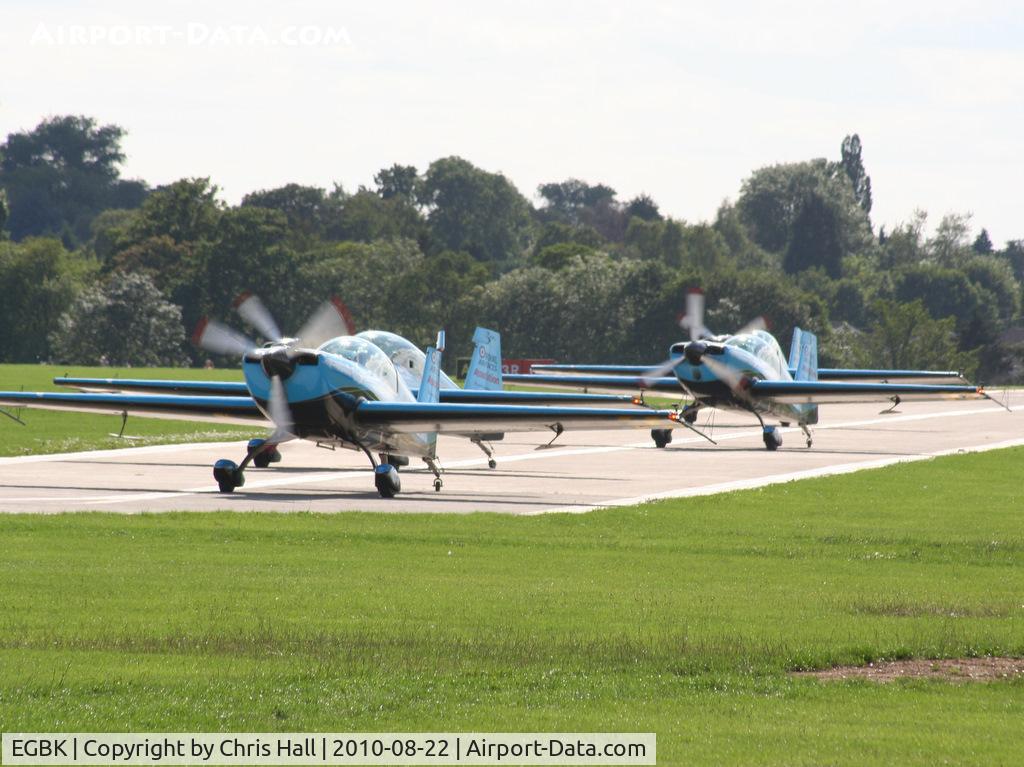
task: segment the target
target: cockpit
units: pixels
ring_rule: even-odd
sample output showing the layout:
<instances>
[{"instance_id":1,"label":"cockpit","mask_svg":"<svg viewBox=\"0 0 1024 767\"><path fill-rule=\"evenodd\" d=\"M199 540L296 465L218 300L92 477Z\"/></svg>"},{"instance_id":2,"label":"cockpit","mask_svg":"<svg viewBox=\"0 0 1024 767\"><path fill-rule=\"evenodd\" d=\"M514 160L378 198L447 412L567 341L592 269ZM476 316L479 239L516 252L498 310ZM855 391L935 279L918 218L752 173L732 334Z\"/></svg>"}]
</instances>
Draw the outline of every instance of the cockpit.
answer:
<instances>
[{"instance_id":1,"label":"cockpit","mask_svg":"<svg viewBox=\"0 0 1024 767\"><path fill-rule=\"evenodd\" d=\"M367 330L359 333L354 337L365 339L379 348L391 359L406 385L413 389L417 389L421 383L426 357L423 351L409 340L397 334L381 330ZM442 370L440 388L445 389L459 388Z\"/></svg>"},{"instance_id":2,"label":"cockpit","mask_svg":"<svg viewBox=\"0 0 1024 767\"><path fill-rule=\"evenodd\" d=\"M341 336L328 341L319 347L318 351L341 356L364 368L386 381L397 392L399 384L398 375L390 357L375 344L366 339L355 336Z\"/></svg>"},{"instance_id":3,"label":"cockpit","mask_svg":"<svg viewBox=\"0 0 1024 767\"><path fill-rule=\"evenodd\" d=\"M756 330L751 332L733 336L727 339L726 343L730 346L741 349L756 357L768 365L784 379L790 378L788 363L781 350L776 339L769 332L762 330Z\"/></svg>"}]
</instances>

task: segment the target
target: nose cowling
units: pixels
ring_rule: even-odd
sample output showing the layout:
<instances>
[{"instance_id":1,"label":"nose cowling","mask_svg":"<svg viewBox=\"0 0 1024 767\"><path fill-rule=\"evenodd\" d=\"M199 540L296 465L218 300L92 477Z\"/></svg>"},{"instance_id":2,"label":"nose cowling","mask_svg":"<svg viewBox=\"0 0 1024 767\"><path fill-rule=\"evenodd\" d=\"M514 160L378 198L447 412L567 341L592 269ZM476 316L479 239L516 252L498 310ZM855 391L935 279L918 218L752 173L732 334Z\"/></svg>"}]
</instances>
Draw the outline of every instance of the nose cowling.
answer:
<instances>
[{"instance_id":1,"label":"nose cowling","mask_svg":"<svg viewBox=\"0 0 1024 767\"><path fill-rule=\"evenodd\" d=\"M290 353L288 348L283 346L274 349L262 355L261 365L268 378L279 377L282 381L289 378L295 370L296 360Z\"/></svg>"},{"instance_id":2,"label":"nose cowling","mask_svg":"<svg viewBox=\"0 0 1024 767\"><path fill-rule=\"evenodd\" d=\"M687 344L684 351L684 356L689 363L694 366L700 366L703 355L707 352L707 345L701 341L694 341Z\"/></svg>"}]
</instances>

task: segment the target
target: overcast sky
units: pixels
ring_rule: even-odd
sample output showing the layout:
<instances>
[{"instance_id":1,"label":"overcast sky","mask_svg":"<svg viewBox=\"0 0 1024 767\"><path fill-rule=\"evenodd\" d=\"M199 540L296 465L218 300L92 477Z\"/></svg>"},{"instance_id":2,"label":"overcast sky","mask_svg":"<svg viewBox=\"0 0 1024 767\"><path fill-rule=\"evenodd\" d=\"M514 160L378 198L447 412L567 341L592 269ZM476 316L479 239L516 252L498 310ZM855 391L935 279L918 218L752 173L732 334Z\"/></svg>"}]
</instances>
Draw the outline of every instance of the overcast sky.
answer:
<instances>
[{"instance_id":1,"label":"overcast sky","mask_svg":"<svg viewBox=\"0 0 1024 767\"><path fill-rule=\"evenodd\" d=\"M185 176L211 176L231 203L249 191L288 183L370 185L377 169L398 162L424 168L435 158L457 154L488 170L504 172L530 198L541 182L576 177L613 186L623 200L645 191L670 215L692 222L712 218L722 200L736 197L743 179L756 167L819 157L837 158L844 135L859 132L874 193L873 221L891 226L923 207L934 224L946 212L972 212L975 230L987 227L997 245L1024 234L1024 2L732 2L727 4L650 2L332 2L77 2L5 0L0 17L0 135L31 128L46 116L78 113L127 128L125 175L160 184Z\"/></svg>"}]
</instances>

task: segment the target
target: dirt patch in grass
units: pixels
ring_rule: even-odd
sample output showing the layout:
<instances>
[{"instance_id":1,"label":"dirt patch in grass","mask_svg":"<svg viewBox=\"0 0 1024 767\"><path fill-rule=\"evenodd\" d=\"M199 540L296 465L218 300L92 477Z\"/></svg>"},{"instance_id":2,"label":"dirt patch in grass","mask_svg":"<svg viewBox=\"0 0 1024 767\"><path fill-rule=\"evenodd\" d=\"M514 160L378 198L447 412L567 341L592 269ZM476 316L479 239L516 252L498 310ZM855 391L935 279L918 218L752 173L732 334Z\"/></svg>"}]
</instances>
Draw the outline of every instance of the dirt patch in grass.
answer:
<instances>
[{"instance_id":1,"label":"dirt patch in grass","mask_svg":"<svg viewBox=\"0 0 1024 767\"><path fill-rule=\"evenodd\" d=\"M937 660L920 659L878 662L862 666L843 666L817 671L794 672L795 676L812 677L825 680L865 679L881 683L904 679L936 679L953 682L980 682L1024 677L1024 658L983 657L979 658L945 659Z\"/></svg>"}]
</instances>

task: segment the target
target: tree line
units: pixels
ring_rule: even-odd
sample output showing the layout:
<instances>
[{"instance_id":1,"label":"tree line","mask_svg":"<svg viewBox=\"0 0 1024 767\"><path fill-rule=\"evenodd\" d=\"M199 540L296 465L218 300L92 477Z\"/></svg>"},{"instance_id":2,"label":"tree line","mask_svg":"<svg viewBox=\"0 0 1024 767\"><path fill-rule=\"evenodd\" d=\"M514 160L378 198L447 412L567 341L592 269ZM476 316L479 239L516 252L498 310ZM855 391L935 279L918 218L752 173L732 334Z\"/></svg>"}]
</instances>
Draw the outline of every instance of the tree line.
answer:
<instances>
[{"instance_id":1,"label":"tree line","mask_svg":"<svg viewBox=\"0 0 1024 767\"><path fill-rule=\"evenodd\" d=\"M294 184L248 193L237 206L226 205L210 178L184 178L159 188L121 177L123 129L79 115L47 119L30 131L10 134L0 148L0 354L4 361L131 364L202 364L206 357L187 343L188 332L204 314L240 323L229 307L244 289L259 293L287 331L297 329L311 310L333 294L345 300L360 327L385 327L425 346L444 327L453 353L465 354L477 323L499 329L508 356L544 356L570 361L658 361L681 335L677 322L686 288L701 285L708 294L707 326L724 333L761 314L784 344L795 324L819 333L822 365L957 367L991 382L1016 379L1024 354L1004 334L1020 318L1024 260L1024 240L1014 240L997 249L983 228L975 235L968 215L948 214L926 235L927 214L920 211L889 231L871 224L872 190L858 135L846 136L836 157L757 168L743 181L737 200L723 202L712 221L689 222L665 216L647 194L621 201L613 188L576 179L540 184L535 205L504 176L457 157L440 158L424 169L394 164L354 191Z\"/></svg>"}]
</instances>

